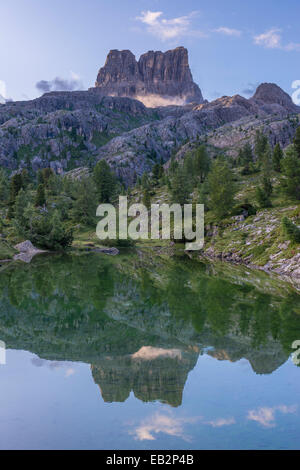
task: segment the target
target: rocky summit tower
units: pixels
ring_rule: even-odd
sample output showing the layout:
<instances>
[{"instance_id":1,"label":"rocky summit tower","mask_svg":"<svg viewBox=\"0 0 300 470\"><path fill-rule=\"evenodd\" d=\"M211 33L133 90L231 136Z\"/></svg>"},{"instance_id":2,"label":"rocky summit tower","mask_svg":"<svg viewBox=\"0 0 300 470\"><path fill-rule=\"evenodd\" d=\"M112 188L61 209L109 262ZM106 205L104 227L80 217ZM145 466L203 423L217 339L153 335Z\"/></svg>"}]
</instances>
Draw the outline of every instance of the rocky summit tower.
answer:
<instances>
[{"instance_id":1,"label":"rocky summit tower","mask_svg":"<svg viewBox=\"0 0 300 470\"><path fill-rule=\"evenodd\" d=\"M201 91L197 84L194 83L189 65L188 56L188 51L183 47L179 47L173 50L170 50L164 53L160 51L150 51L142 55L137 62L134 55L130 50L111 50L108 55L105 65L99 71L95 85L104 95L136 98L143 102L146 106L154 106L174 104L182 105L189 103L203 103L203 99Z\"/></svg>"}]
</instances>

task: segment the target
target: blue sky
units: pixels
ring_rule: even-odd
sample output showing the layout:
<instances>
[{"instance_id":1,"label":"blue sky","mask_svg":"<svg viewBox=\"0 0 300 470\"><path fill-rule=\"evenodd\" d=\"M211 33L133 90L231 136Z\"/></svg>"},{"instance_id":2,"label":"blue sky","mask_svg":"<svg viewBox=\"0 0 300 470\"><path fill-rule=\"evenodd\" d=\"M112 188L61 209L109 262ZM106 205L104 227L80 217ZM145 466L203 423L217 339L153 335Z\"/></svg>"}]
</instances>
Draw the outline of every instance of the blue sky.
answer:
<instances>
[{"instance_id":1,"label":"blue sky","mask_svg":"<svg viewBox=\"0 0 300 470\"><path fill-rule=\"evenodd\" d=\"M0 95L17 100L30 99L40 95L43 87L37 88L36 84L43 80L50 89L63 87L86 89L94 84L98 70L104 63L109 49L130 49L137 57L149 50L166 50L182 45L188 48L193 76L201 88L205 98L212 100L219 96L239 93L248 96L257 83L274 81L292 95L291 84L296 80L300 80L300 32L299 28L300 0L254 0L248 1L230 0L53 0L49 2L38 0L0 0Z\"/></svg>"}]
</instances>

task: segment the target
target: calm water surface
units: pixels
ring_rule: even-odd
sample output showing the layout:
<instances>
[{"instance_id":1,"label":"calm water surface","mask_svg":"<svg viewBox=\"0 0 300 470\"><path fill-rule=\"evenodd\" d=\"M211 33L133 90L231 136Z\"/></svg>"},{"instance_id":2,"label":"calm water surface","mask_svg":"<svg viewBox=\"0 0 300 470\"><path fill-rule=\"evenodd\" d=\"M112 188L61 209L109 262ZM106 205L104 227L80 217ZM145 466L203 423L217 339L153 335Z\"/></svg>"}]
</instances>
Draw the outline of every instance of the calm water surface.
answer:
<instances>
[{"instance_id":1,"label":"calm water surface","mask_svg":"<svg viewBox=\"0 0 300 470\"><path fill-rule=\"evenodd\" d=\"M300 338L300 296L291 286L267 275L225 265L211 265L178 257L167 260L153 255L123 255L113 258L103 255L88 254L80 256L49 256L37 258L29 265L9 266L0 273L0 340L5 341L7 349L6 365L0 365L0 449L300 449L300 370L291 359L293 341Z\"/></svg>"}]
</instances>

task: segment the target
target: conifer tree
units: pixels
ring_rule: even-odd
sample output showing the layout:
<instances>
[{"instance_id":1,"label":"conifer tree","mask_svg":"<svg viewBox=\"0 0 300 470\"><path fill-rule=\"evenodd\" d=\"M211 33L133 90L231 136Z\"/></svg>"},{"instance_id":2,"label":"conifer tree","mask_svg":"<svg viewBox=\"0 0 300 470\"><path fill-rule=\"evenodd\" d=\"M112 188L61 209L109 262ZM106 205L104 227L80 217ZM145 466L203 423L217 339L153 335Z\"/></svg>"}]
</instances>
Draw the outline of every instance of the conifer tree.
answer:
<instances>
[{"instance_id":1,"label":"conifer tree","mask_svg":"<svg viewBox=\"0 0 300 470\"><path fill-rule=\"evenodd\" d=\"M210 201L209 203L211 208L215 213L218 219L228 214L232 210L234 202L234 197L236 190L234 182L234 176L232 171L227 163L223 158L219 157L213 164L210 172L208 176L208 185Z\"/></svg>"},{"instance_id":2,"label":"conifer tree","mask_svg":"<svg viewBox=\"0 0 300 470\"><path fill-rule=\"evenodd\" d=\"M295 137L294 140L294 145L297 156L300 160L300 126L299 126L296 131Z\"/></svg>"},{"instance_id":3,"label":"conifer tree","mask_svg":"<svg viewBox=\"0 0 300 470\"><path fill-rule=\"evenodd\" d=\"M14 206L16 198L23 185L23 181L22 176L20 173L16 173L11 179L10 184L10 190L9 207L8 211L7 216L10 219L14 217Z\"/></svg>"},{"instance_id":4,"label":"conifer tree","mask_svg":"<svg viewBox=\"0 0 300 470\"><path fill-rule=\"evenodd\" d=\"M100 160L96 165L93 173L94 179L96 186L98 201L96 202L103 203L110 203L115 193L116 185L116 180L115 176L112 172L110 167L105 160Z\"/></svg>"},{"instance_id":5,"label":"conifer tree","mask_svg":"<svg viewBox=\"0 0 300 470\"><path fill-rule=\"evenodd\" d=\"M256 198L258 203L261 208L267 208L272 206L271 200L270 198L273 190L271 181L268 175L264 174L262 178L262 184L256 188Z\"/></svg>"},{"instance_id":6,"label":"conifer tree","mask_svg":"<svg viewBox=\"0 0 300 470\"><path fill-rule=\"evenodd\" d=\"M281 187L284 193L293 198L300 200L300 159L298 156L295 145L290 145L285 151L285 155L281 162L281 168L283 177L281 180Z\"/></svg>"},{"instance_id":7,"label":"conifer tree","mask_svg":"<svg viewBox=\"0 0 300 470\"><path fill-rule=\"evenodd\" d=\"M151 206L151 198L150 193L148 188L145 188L143 191L143 197L142 202L147 209L150 210Z\"/></svg>"},{"instance_id":8,"label":"conifer tree","mask_svg":"<svg viewBox=\"0 0 300 470\"><path fill-rule=\"evenodd\" d=\"M295 243L300 243L300 229L291 221L286 217L285 216L282 220L282 228L284 233L288 238L291 241Z\"/></svg>"},{"instance_id":9,"label":"conifer tree","mask_svg":"<svg viewBox=\"0 0 300 470\"><path fill-rule=\"evenodd\" d=\"M35 206L37 207L41 207L45 205L46 203L45 187L44 184L40 184L37 189L35 201Z\"/></svg>"},{"instance_id":10,"label":"conifer tree","mask_svg":"<svg viewBox=\"0 0 300 470\"><path fill-rule=\"evenodd\" d=\"M172 201L173 203L177 203L181 205L188 203L190 194L190 186L187 180L186 173L185 169L183 165L179 165L177 169L171 179L170 184L170 189Z\"/></svg>"},{"instance_id":11,"label":"conifer tree","mask_svg":"<svg viewBox=\"0 0 300 470\"><path fill-rule=\"evenodd\" d=\"M280 172L281 170L281 161L283 157L283 152L279 143L277 143L275 147L274 146L272 161L273 159L273 165L274 169L276 172Z\"/></svg>"},{"instance_id":12,"label":"conifer tree","mask_svg":"<svg viewBox=\"0 0 300 470\"><path fill-rule=\"evenodd\" d=\"M197 147L194 153L194 169L196 177L200 180L200 183L203 183L209 171L210 165L210 159L205 146L203 145L199 145L201 146Z\"/></svg>"}]
</instances>

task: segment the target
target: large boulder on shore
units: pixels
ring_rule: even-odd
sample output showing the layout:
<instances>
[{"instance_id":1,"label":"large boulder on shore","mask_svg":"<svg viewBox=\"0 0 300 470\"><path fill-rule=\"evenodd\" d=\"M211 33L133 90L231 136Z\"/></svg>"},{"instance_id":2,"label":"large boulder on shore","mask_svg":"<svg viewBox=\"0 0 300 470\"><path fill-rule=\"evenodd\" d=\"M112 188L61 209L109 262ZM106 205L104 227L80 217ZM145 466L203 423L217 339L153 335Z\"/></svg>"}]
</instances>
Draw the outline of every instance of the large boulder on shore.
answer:
<instances>
[{"instance_id":1,"label":"large boulder on shore","mask_svg":"<svg viewBox=\"0 0 300 470\"><path fill-rule=\"evenodd\" d=\"M13 247L21 253L15 255L13 259L15 260L19 260L28 263L30 263L33 257L37 254L47 252L44 250L42 250L35 248L31 241L27 240L25 241L20 243L14 246L16 247Z\"/></svg>"}]
</instances>

